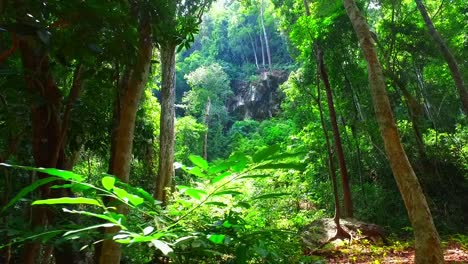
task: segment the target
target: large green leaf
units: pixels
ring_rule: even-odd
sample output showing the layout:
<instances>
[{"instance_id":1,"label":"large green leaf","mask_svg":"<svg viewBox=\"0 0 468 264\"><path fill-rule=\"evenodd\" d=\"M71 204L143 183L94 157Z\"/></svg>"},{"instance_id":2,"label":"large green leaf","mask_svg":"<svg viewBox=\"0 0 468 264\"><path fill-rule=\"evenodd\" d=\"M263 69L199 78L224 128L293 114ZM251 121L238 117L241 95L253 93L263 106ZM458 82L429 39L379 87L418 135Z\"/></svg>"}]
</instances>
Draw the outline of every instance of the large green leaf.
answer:
<instances>
[{"instance_id":1,"label":"large green leaf","mask_svg":"<svg viewBox=\"0 0 468 264\"><path fill-rule=\"evenodd\" d=\"M259 151L252 156L252 160L257 163L263 161L269 157L270 157L278 152L280 148L280 146L276 144L272 145Z\"/></svg>"},{"instance_id":2,"label":"large green leaf","mask_svg":"<svg viewBox=\"0 0 468 264\"><path fill-rule=\"evenodd\" d=\"M121 188L113 186L113 192L121 199L126 202L129 202L135 206L137 206L143 203L144 203L144 199L136 195L128 193L127 191Z\"/></svg>"},{"instance_id":3,"label":"large green leaf","mask_svg":"<svg viewBox=\"0 0 468 264\"><path fill-rule=\"evenodd\" d=\"M225 191L220 191L212 194L212 196L218 196L227 195L231 195L233 196L242 194L243 193L238 191L232 190L223 190Z\"/></svg>"},{"instance_id":4,"label":"large green leaf","mask_svg":"<svg viewBox=\"0 0 468 264\"><path fill-rule=\"evenodd\" d=\"M37 168L28 166L12 165L13 164L0 163L0 166L2 166L20 169L39 172L59 177L66 180L71 180L75 181L80 182L84 180L84 177L78 174L76 174L70 171L55 169L57 168Z\"/></svg>"},{"instance_id":5,"label":"large green leaf","mask_svg":"<svg viewBox=\"0 0 468 264\"><path fill-rule=\"evenodd\" d=\"M13 198L9 201L7 205L3 207L1 212L3 212L28 194L36 189L41 186L49 183L53 181L60 180L59 178L51 177L47 178L41 179L40 180L36 180L35 182L28 186L24 188Z\"/></svg>"},{"instance_id":6,"label":"large green leaf","mask_svg":"<svg viewBox=\"0 0 468 264\"><path fill-rule=\"evenodd\" d=\"M121 224L120 221L116 220L113 218L109 216L102 214L98 214L86 211L70 210L66 208L61 209L65 212L75 214L80 214L97 218L108 221L115 224L119 225Z\"/></svg>"},{"instance_id":7,"label":"large green leaf","mask_svg":"<svg viewBox=\"0 0 468 264\"><path fill-rule=\"evenodd\" d=\"M223 244L225 237L225 235L221 234L210 234L212 235L208 235L208 239L215 244Z\"/></svg>"},{"instance_id":8,"label":"large green leaf","mask_svg":"<svg viewBox=\"0 0 468 264\"><path fill-rule=\"evenodd\" d=\"M271 176L273 175L267 174L255 174L251 175L244 175L239 177L238 179L249 179L262 178L266 178Z\"/></svg>"},{"instance_id":9,"label":"large green leaf","mask_svg":"<svg viewBox=\"0 0 468 264\"><path fill-rule=\"evenodd\" d=\"M256 166L255 169L292 169L301 171L305 170L306 166L306 164L302 163L266 163L268 164L264 164Z\"/></svg>"},{"instance_id":10,"label":"large green leaf","mask_svg":"<svg viewBox=\"0 0 468 264\"><path fill-rule=\"evenodd\" d=\"M212 185L213 184L220 181L229 176L232 175L230 172L225 172L216 177L211 180Z\"/></svg>"},{"instance_id":11,"label":"large green leaf","mask_svg":"<svg viewBox=\"0 0 468 264\"><path fill-rule=\"evenodd\" d=\"M194 165L199 167L203 169L203 170L207 170L209 165L208 166L208 162L201 157L196 155L191 155L190 154L189 159Z\"/></svg>"},{"instance_id":12,"label":"large green leaf","mask_svg":"<svg viewBox=\"0 0 468 264\"><path fill-rule=\"evenodd\" d=\"M202 171L199 167L194 167L185 171L188 172L190 174L197 176L201 178L206 178L207 176Z\"/></svg>"},{"instance_id":13,"label":"large green leaf","mask_svg":"<svg viewBox=\"0 0 468 264\"><path fill-rule=\"evenodd\" d=\"M200 200L202 195L206 195L207 193L205 191L197 189L191 188L187 188L189 189L185 189L184 193L189 196L195 199Z\"/></svg>"},{"instance_id":14,"label":"large green leaf","mask_svg":"<svg viewBox=\"0 0 468 264\"><path fill-rule=\"evenodd\" d=\"M114 186L116 181L115 177L108 176L104 176L101 180L103 187L107 190L112 190L112 189Z\"/></svg>"},{"instance_id":15,"label":"large green leaf","mask_svg":"<svg viewBox=\"0 0 468 264\"><path fill-rule=\"evenodd\" d=\"M142 188L134 187L126 183L125 183L118 181L115 184L115 186L123 187L129 191L133 193L138 195L140 197L144 198L144 200L148 201L153 205L156 203L161 203L153 198L153 196L143 189Z\"/></svg>"},{"instance_id":16,"label":"large green leaf","mask_svg":"<svg viewBox=\"0 0 468 264\"><path fill-rule=\"evenodd\" d=\"M98 200L88 198L80 197L64 197L60 198L55 198L42 200L38 200L33 202L32 205L41 205L45 204L49 205L58 204L84 204L101 206L101 205Z\"/></svg>"}]
</instances>

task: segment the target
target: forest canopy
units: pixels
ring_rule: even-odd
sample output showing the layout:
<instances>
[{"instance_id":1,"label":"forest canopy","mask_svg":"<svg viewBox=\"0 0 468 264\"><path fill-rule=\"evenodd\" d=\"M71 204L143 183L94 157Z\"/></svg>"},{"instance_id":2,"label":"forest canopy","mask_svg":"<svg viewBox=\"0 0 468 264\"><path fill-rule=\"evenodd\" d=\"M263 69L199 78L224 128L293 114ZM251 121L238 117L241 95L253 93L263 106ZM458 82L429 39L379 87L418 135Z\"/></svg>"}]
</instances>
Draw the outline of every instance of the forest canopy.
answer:
<instances>
[{"instance_id":1,"label":"forest canopy","mask_svg":"<svg viewBox=\"0 0 468 264\"><path fill-rule=\"evenodd\" d=\"M468 120L467 55L468 10L464 0L341 0L124 0L120 1L0 0L0 263L50 264L99 263L412 263L461 263L468 260Z\"/></svg>"}]
</instances>

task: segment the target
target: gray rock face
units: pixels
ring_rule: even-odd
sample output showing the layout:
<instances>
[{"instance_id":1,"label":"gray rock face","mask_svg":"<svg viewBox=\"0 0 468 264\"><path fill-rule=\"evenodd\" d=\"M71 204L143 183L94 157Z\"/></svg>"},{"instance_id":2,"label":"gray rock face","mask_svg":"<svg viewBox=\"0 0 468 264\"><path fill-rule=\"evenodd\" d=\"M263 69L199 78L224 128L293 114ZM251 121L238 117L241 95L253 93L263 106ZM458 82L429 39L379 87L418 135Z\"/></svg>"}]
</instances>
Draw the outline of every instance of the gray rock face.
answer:
<instances>
[{"instance_id":1,"label":"gray rock face","mask_svg":"<svg viewBox=\"0 0 468 264\"><path fill-rule=\"evenodd\" d=\"M240 120L248 119L261 120L267 119L277 115L280 113L280 106L284 96L279 87L283 83L288 79L288 72L275 70L271 72L265 71L260 73L257 80L248 81L238 80L233 81L231 86L234 92L234 95L227 103L228 112L237 119Z\"/></svg>"}]
</instances>

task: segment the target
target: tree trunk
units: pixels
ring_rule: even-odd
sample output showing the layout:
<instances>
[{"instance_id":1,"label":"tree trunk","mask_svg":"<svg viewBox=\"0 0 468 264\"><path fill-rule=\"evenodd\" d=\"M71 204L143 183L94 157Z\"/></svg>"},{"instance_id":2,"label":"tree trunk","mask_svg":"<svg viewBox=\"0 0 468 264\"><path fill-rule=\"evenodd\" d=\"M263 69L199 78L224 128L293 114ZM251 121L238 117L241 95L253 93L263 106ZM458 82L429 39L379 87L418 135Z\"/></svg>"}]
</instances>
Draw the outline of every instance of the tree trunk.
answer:
<instances>
[{"instance_id":1,"label":"tree trunk","mask_svg":"<svg viewBox=\"0 0 468 264\"><path fill-rule=\"evenodd\" d=\"M341 138L338 127L331 88L329 81L327 72L324 64L323 53L319 46L316 45L318 65L319 69L320 75L324 83L326 93L328 106L332 128L333 135L338 159L341 177L342 184L342 188L344 200L344 215L347 217L353 217L353 210L351 194L348 174L342 146Z\"/></svg>"},{"instance_id":2,"label":"tree trunk","mask_svg":"<svg viewBox=\"0 0 468 264\"><path fill-rule=\"evenodd\" d=\"M250 33L249 32L249 37L251 44L253 50L255 63L257 69L258 71L259 67L257 55L257 50L252 37Z\"/></svg>"},{"instance_id":3,"label":"tree trunk","mask_svg":"<svg viewBox=\"0 0 468 264\"><path fill-rule=\"evenodd\" d=\"M270 72L272 70L272 66L271 55L270 51L268 38L264 22L264 0L261 0L261 5L260 9L261 15L260 17L261 23L262 28L265 41L265 45L266 49L268 64Z\"/></svg>"},{"instance_id":4,"label":"tree trunk","mask_svg":"<svg viewBox=\"0 0 468 264\"><path fill-rule=\"evenodd\" d=\"M151 27L148 20L143 19L140 23L139 28L139 48L137 62L129 72L128 77L128 81L122 82L121 90L119 94L119 109L117 118L118 122L114 128L112 142L113 143L110 164L111 164L109 173L114 175L123 182L128 182L131 162L134 133L136 115L141 96L147 82L152 56ZM108 239L103 241L100 250L98 259L100 264L116 264L120 263L121 253L120 244ZM120 230L117 228L105 228L105 234L114 234ZM127 209L123 206L117 206L117 212L123 214Z\"/></svg>"},{"instance_id":5,"label":"tree trunk","mask_svg":"<svg viewBox=\"0 0 468 264\"><path fill-rule=\"evenodd\" d=\"M208 98L205 110L205 118L204 123L205 121L206 131L204 136L203 151L203 156L205 160L208 160L207 153L208 138L209 120L211 104L211 101L209 97Z\"/></svg>"},{"instance_id":6,"label":"tree trunk","mask_svg":"<svg viewBox=\"0 0 468 264\"><path fill-rule=\"evenodd\" d=\"M321 98L320 83L317 79L317 103L319 110L321 124L324 135L325 140L327 149L328 165L330 181L331 181L334 200L334 205L335 209L334 220L337 230L336 234L333 238L350 238L350 236L341 226L340 222L341 214L337 183L335 170L332 150L331 146L330 141L326 127L323 112L323 108L321 102ZM307 8L306 0L304 0L304 3Z\"/></svg>"},{"instance_id":7,"label":"tree trunk","mask_svg":"<svg viewBox=\"0 0 468 264\"><path fill-rule=\"evenodd\" d=\"M62 122L60 112L62 104L61 93L53 77L49 67L49 58L45 50L41 47L37 48L33 48L33 43L38 41L32 37L24 37L19 41L19 45L25 77L27 91L32 99L31 104L32 139L33 145L32 149L36 167L56 168L63 168L64 156L62 135L64 135L67 128ZM50 224L54 221L54 216L52 212L45 207L35 206L32 209L32 224L33 228ZM41 259L39 257L42 250L41 245L37 242L27 242L24 247L23 258L23 263L28 264L35 263ZM71 245L67 243L61 245L61 249L55 251L56 259L57 264L66 263L74 263L73 252ZM45 185L40 188L40 198L46 199L64 192L56 191L52 192L49 185ZM43 179L50 175L39 173L38 177ZM38 104L36 98L41 98L46 104ZM62 256L68 255L66 262ZM65 195L70 195L68 191Z\"/></svg>"},{"instance_id":8,"label":"tree trunk","mask_svg":"<svg viewBox=\"0 0 468 264\"><path fill-rule=\"evenodd\" d=\"M462 74L461 75L460 69L453 55L445 42L442 37L435 28L430 18L424 5L421 0L415 0L418 8L424 20L430 34L434 40L438 45L447 63L454 81L462 104L462 108L465 114L468 115L468 92L465 86Z\"/></svg>"},{"instance_id":9,"label":"tree trunk","mask_svg":"<svg viewBox=\"0 0 468 264\"><path fill-rule=\"evenodd\" d=\"M439 237L433 222L431 214L425 197L423 193L418 180L402 146L393 115L387 93L382 68L379 61L369 27L361 13L353 0L343 0L344 6L359 40L363 52L367 63L369 81L374 108L390 165L406 207L408 215L414 229L415 241L415 263L419 264L434 263L432 264L444 263L444 259Z\"/></svg>"},{"instance_id":10,"label":"tree trunk","mask_svg":"<svg viewBox=\"0 0 468 264\"><path fill-rule=\"evenodd\" d=\"M161 96L160 137L160 144L159 161L158 174L156 184L155 198L165 203L167 197L166 188L170 186L174 173L174 166L173 168L174 158L175 131L174 127L175 111L175 65L176 45L172 43L163 43L160 47L162 76Z\"/></svg>"},{"instance_id":11,"label":"tree trunk","mask_svg":"<svg viewBox=\"0 0 468 264\"><path fill-rule=\"evenodd\" d=\"M262 67L265 68L265 50L263 41L263 37L261 36L259 37L261 46L262 63Z\"/></svg>"}]
</instances>

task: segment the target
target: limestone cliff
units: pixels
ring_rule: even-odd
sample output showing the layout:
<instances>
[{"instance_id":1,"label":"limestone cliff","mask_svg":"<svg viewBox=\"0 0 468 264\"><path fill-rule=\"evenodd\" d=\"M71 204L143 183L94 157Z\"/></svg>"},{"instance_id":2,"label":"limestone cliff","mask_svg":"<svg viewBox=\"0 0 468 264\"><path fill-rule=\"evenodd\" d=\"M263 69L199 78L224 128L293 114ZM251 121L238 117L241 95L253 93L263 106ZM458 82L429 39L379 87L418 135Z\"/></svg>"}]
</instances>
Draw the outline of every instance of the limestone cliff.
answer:
<instances>
[{"instance_id":1,"label":"limestone cliff","mask_svg":"<svg viewBox=\"0 0 468 264\"><path fill-rule=\"evenodd\" d=\"M234 95L227 103L228 110L231 116L238 120L250 119L263 120L277 115L280 111L281 102L284 96L279 88L279 86L287 80L289 73L285 71L273 70L272 72L266 71L261 72L257 77L257 79L249 81L241 80L236 80L232 81L231 85Z\"/></svg>"}]
</instances>

